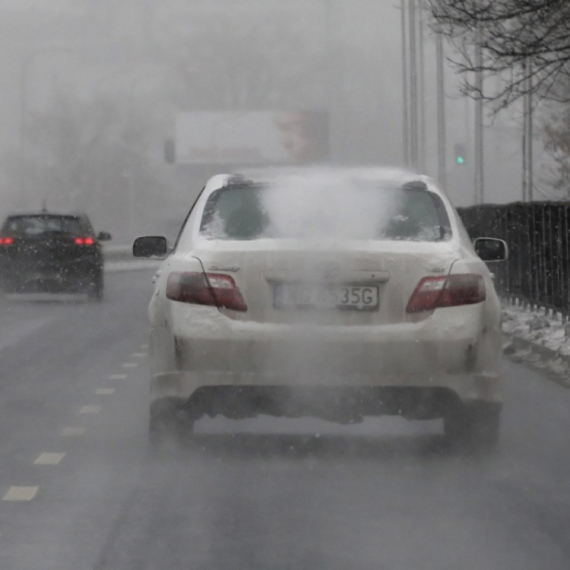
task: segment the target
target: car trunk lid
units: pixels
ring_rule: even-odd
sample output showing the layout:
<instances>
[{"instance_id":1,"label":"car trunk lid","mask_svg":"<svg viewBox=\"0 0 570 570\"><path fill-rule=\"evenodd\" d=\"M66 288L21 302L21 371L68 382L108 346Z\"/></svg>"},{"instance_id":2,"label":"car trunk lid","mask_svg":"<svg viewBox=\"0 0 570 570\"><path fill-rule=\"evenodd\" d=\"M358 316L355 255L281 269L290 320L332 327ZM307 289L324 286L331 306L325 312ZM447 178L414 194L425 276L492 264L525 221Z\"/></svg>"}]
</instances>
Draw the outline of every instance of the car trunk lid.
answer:
<instances>
[{"instance_id":1,"label":"car trunk lid","mask_svg":"<svg viewBox=\"0 0 570 570\"><path fill-rule=\"evenodd\" d=\"M456 247L448 242L430 243L395 241L353 241L346 243L262 239L250 241L232 241L204 240L193 253L201 262L206 274L224 274L232 276L247 303L247 311L220 310L230 318L240 320L273 323L310 323L328 325L374 325L405 322L411 318L406 312L406 306L418 282L426 276L443 276L448 274L454 261L460 257Z\"/></svg>"}]
</instances>

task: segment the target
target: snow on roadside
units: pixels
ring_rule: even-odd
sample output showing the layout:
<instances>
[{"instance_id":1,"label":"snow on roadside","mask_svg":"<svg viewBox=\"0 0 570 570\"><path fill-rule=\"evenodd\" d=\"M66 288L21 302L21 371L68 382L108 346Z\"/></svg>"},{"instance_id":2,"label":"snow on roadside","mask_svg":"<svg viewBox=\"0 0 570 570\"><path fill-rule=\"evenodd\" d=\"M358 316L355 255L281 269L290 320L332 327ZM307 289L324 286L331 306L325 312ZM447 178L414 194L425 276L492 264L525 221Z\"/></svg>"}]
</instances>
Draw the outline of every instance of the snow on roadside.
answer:
<instances>
[{"instance_id":1,"label":"snow on roadside","mask_svg":"<svg viewBox=\"0 0 570 570\"><path fill-rule=\"evenodd\" d=\"M546 316L544 310L536 311L531 311L522 307L508 304L503 306L503 331L506 335L521 338L549 349L562 355L570 356L570 336L566 336L566 326L562 321L561 317L555 318L551 316Z\"/></svg>"},{"instance_id":2,"label":"snow on roadside","mask_svg":"<svg viewBox=\"0 0 570 570\"><path fill-rule=\"evenodd\" d=\"M504 347L504 353L515 361L526 363L554 374L561 383L570 386L570 323L565 324L560 315L556 317L546 314L544 310L533 311L524 307L505 303L502 310L503 330L506 337L506 343Z\"/></svg>"}]
</instances>

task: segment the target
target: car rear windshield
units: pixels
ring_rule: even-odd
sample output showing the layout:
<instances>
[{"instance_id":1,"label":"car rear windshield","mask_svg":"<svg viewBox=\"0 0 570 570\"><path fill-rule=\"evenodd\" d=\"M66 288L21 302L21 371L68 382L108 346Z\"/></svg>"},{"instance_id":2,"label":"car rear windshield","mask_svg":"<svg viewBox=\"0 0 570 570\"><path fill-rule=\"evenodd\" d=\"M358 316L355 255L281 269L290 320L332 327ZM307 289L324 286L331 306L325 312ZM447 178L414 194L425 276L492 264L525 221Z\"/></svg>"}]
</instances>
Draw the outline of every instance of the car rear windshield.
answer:
<instances>
[{"instance_id":1,"label":"car rear windshield","mask_svg":"<svg viewBox=\"0 0 570 570\"><path fill-rule=\"evenodd\" d=\"M75 216L32 215L26 215L24 216L13 216L8 218L3 226L2 233L11 235L32 237L47 233L55 232L76 235L86 233L86 229L81 219Z\"/></svg>"},{"instance_id":2,"label":"car rear windshield","mask_svg":"<svg viewBox=\"0 0 570 570\"><path fill-rule=\"evenodd\" d=\"M441 241L449 239L451 235L450 222L443 202L435 193L428 191L423 183L417 185L413 183L397 188L385 188L370 184L353 185L347 188L332 188L329 194L326 190L275 188L257 185L237 185L225 187L212 193L206 204L200 227L201 234L210 239L235 240L250 240L262 238L333 238L340 237L360 239L422 241Z\"/></svg>"}]
</instances>

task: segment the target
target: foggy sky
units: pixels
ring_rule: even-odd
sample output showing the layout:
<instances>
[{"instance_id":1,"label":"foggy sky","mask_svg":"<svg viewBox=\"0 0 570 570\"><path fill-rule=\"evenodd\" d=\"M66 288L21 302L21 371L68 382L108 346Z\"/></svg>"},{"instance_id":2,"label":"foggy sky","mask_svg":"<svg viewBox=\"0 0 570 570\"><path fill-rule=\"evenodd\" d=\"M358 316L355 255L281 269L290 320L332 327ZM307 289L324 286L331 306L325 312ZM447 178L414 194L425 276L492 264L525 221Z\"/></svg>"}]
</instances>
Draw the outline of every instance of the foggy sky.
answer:
<instances>
[{"instance_id":1,"label":"foggy sky","mask_svg":"<svg viewBox=\"0 0 570 570\"><path fill-rule=\"evenodd\" d=\"M61 94L84 99L103 97L115 98L120 105L130 98L151 115L156 115L153 149L159 162L163 139L171 135L175 112L187 110L169 100L169 89L176 84L175 73L162 71L174 48L196 29L224 17L238 29L246 29L256 22L280 22L298 31L315 53L323 52L328 66L318 80L324 85L297 103L321 108L330 112L331 152L334 163L400 165L402 161L402 87L399 1L391 0L295 0L284 3L270 0L160 0L0 0L0 153L19 144L22 88L26 89L28 113L49 109ZM501 202L517 200L520 194L520 132L511 112L509 120L499 118L486 132L486 176L488 201ZM448 141L448 194L458 205L471 203L473 191L472 155L468 155L467 165L459 168L453 164L453 143L460 142L469 146L472 135L472 108L458 93L458 80L448 67L447 83ZM437 177L434 63L434 41L427 34L425 58L426 152L426 173ZM0 194L0 206L6 209L11 204L2 199L8 183L3 172L0 176L4 189ZM133 76L148 75L133 86ZM189 66L193 54L187 53Z\"/></svg>"}]
</instances>

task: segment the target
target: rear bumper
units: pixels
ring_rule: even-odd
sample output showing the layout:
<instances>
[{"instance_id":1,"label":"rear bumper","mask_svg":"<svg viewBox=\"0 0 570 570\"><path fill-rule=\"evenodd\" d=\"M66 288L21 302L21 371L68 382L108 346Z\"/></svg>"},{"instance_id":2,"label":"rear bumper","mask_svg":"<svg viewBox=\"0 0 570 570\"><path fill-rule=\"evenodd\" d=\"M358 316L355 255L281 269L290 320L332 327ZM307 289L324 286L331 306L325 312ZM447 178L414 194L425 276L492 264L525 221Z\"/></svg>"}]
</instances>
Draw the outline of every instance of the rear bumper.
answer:
<instances>
[{"instance_id":1,"label":"rear bumper","mask_svg":"<svg viewBox=\"0 0 570 570\"><path fill-rule=\"evenodd\" d=\"M498 320L486 315L485 304L439 310L422 321L374 326L329 326L272 324L236 321L209 309L195 306L172 314L170 323L152 328L151 347L155 366L150 399L169 397L188 399L202 387L231 386L309 388L317 389L371 387L378 388L447 389L463 402L476 401L501 402L498 370L502 336Z\"/></svg>"},{"instance_id":2,"label":"rear bumper","mask_svg":"<svg viewBox=\"0 0 570 570\"><path fill-rule=\"evenodd\" d=\"M245 387L249 389L281 388L301 394L307 391L314 393L335 391L360 391L365 395L366 389L373 388L384 389L390 388L406 389L410 394L416 390L421 400L421 394L427 390L446 390L464 404L483 401L499 405L502 401L501 397L499 376L486 374L462 374L430 376L423 374L392 374L337 376L332 375L320 381L304 381L300 378L287 375L261 373L197 372L184 371L155 374L151 382L151 401L166 398L175 398L187 401L198 391L205 388L234 388Z\"/></svg>"},{"instance_id":3,"label":"rear bumper","mask_svg":"<svg viewBox=\"0 0 570 570\"><path fill-rule=\"evenodd\" d=\"M97 259L87 258L70 262L63 262L59 265L31 264L21 265L14 261L0 265L0 282L4 290L8 292L38 292L42 291L56 292L81 291L88 287L91 282L103 269L103 264Z\"/></svg>"}]
</instances>

